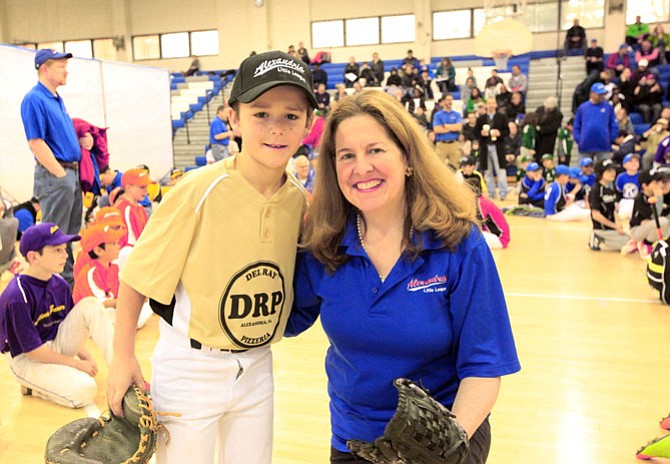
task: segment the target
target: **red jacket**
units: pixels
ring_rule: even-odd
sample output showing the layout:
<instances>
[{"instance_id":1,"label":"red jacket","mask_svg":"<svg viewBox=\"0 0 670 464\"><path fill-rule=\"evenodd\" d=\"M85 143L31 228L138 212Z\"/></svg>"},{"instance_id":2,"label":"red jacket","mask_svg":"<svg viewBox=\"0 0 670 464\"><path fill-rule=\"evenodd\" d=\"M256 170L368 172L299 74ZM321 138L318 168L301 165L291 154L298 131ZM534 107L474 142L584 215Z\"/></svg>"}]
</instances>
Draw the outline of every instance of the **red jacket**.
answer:
<instances>
[{"instance_id":1,"label":"red jacket","mask_svg":"<svg viewBox=\"0 0 670 464\"><path fill-rule=\"evenodd\" d=\"M109 154L107 144L106 128L99 128L81 119L73 118L72 120L78 137L81 138L88 132L92 135L94 142L93 148L89 151L81 147L81 152L82 156L79 168L80 183L83 191L88 192L100 193L99 173L109 165Z\"/></svg>"}]
</instances>

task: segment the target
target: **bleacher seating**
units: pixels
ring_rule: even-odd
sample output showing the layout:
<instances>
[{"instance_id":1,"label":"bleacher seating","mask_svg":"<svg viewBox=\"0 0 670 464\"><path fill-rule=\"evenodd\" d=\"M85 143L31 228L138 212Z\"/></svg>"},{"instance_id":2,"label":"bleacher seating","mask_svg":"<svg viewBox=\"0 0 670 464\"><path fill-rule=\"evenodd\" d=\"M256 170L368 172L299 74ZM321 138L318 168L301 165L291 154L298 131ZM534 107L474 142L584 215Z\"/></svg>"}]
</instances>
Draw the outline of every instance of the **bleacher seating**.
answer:
<instances>
[{"instance_id":1,"label":"bleacher seating","mask_svg":"<svg viewBox=\"0 0 670 464\"><path fill-rule=\"evenodd\" d=\"M194 76L185 77L182 73L171 73L171 116L172 120L173 134L180 128L186 124L186 120L192 118L196 112L202 110L203 106L209 102L213 96L218 95L221 91L223 87L232 77L228 72L222 70L220 71L200 72Z\"/></svg>"}]
</instances>

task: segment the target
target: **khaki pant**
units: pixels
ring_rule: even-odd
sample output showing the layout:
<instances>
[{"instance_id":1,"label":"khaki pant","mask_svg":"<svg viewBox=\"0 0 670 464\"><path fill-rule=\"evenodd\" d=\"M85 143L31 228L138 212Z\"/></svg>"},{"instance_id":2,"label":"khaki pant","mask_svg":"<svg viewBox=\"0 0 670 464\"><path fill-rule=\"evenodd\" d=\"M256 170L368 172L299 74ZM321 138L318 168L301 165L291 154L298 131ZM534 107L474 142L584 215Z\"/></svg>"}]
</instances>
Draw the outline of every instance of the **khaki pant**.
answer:
<instances>
[{"instance_id":1,"label":"khaki pant","mask_svg":"<svg viewBox=\"0 0 670 464\"><path fill-rule=\"evenodd\" d=\"M436 144L436 151L439 157L444 161L450 164L454 169L458 169L461 155L458 142L457 140L452 142L448 142L438 141Z\"/></svg>"},{"instance_id":2,"label":"khaki pant","mask_svg":"<svg viewBox=\"0 0 670 464\"><path fill-rule=\"evenodd\" d=\"M32 360L23 352L10 360L11 371L19 383L33 390L33 395L66 407L79 408L91 403L96 396L97 386L94 378L76 368L59 364L47 364ZM78 302L60 325L55 339L44 344L51 350L70 357L75 357L83 347L90 336L101 351L105 361L109 364L112 358L113 324L112 309L105 308L95 297L87 297Z\"/></svg>"}]
</instances>

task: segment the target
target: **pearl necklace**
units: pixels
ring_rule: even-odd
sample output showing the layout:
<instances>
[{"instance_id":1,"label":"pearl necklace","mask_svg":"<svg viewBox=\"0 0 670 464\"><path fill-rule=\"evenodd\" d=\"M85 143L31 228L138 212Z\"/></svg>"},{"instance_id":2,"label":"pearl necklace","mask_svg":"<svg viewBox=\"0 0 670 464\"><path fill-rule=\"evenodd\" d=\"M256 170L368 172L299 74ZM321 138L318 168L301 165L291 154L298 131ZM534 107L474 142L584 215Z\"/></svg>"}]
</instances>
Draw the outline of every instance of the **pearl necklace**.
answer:
<instances>
[{"instance_id":1,"label":"pearl necklace","mask_svg":"<svg viewBox=\"0 0 670 464\"><path fill-rule=\"evenodd\" d=\"M366 247L362 232L361 222L361 218L360 214L357 214L356 221L356 226L357 230L358 238L362 247L367 254L368 252L367 247ZM410 231L410 241L413 237L414 233L414 228L415 227L411 226ZM378 274L383 284L384 280L385 282L386 276Z\"/></svg>"}]
</instances>

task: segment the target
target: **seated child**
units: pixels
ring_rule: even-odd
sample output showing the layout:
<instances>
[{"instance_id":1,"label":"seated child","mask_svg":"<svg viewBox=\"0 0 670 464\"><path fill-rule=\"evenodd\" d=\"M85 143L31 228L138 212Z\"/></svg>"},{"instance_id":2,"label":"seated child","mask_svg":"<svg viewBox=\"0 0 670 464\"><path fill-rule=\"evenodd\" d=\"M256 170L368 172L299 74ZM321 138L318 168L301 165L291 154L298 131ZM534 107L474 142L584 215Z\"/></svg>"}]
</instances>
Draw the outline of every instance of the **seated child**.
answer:
<instances>
[{"instance_id":1,"label":"seated child","mask_svg":"<svg viewBox=\"0 0 670 464\"><path fill-rule=\"evenodd\" d=\"M84 347L90 335L109 365L112 358L113 323L111 311L107 309L95 298L85 298L75 305L68 283L57 274L63 271L67 255L66 244L81 239L75 235L66 235L54 223L43 223L28 228L22 236L19 248L28 263L28 269L23 273L15 276L0 296L0 351L11 354L10 367L13 375L22 386L23 395L33 395L67 407L78 408L91 403L96 396L97 386L94 378L98 371L98 367L93 357Z\"/></svg>"},{"instance_id":2,"label":"seated child","mask_svg":"<svg viewBox=\"0 0 670 464\"><path fill-rule=\"evenodd\" d=\"M522 155L517 158L517 166L516 179L517 183L521 182L524 177L525 177L526 173L526 169L529 164L533 161L533 157L528 155Z\"/></svg>"},{"instance_id":3,"label":"seated child","mask_svg":"<svg viewBox=\"0 0 670 464\"><path fill-rule=\"evenodd\" d=\"M479 191L476 193L478 197L478 217L480 218L482 226L482 232L489 248L494 249L507 248L510 241L510 228L502 211L496 206L494 202L489 199Z\"/></svg>"},{"instance_id":4,"label":"seated child","mask_svg":"<svg viewBox=\"0 0 670 464\"><path fill-rule=\"evenodd\" d=\"M570 169L564 165L560 165L556 167L555 173L556 177L554 182L546 189L544 207L546 219L557 221L573 221L584 220L590 216L590 212L582 206L574 204L574 198L566 193L566 186L569 180Z\"/></svg>"},{"instance_id":5,"label":"seated child","mask_svg":"<svg viewBox=\"0 0 670 464\"><path fill-rule=\"evenodd\" d=\"M621 219L630 219L633 208L634 200L639 191L638 174L639 176L640 158L638 154L628 154L623 159L623 165L624 171L618 174L615 181L615 186L621 198L618 208L618 214Z\"/></svg>"},{"instance_id":6,"label":"seated child","mask_svg":"<svg viewBox=\"0 0 670 464\"><path fill-rule=\"evenodd\" d=\"M145 208L139 203L147 196L147 190L150 180L146 170L140 168L137 168L126 171L123 176L122 181L124 190L119 201L113 204L120 211L126 226L127 233L121 238L120 243L121 248L118 265L122 267L131 251L145 227L148 221L148 214Z\"/></svg>"},{"instance_id":7,"label":"seated child","mask_svg":"<svg viewBox=\"0 0 670 464\"><path fill-rule=\"evenodd\" d=\"M93 223L90 225L108 225L113 229L122 229L126 232L126 227L120 212L116 207L102 207L97 211ZM78 276L81 271L89 262L90 258L88 253L81 251L76 255L73 271L73 275Z\"/></svg>"},{"instance_id":8,"label":"seated child","mask_svg":"<svg viewBox=\"0 0 670 464\"><path fill-rule=\"evenodd\" d=\"M106 307L115 309L119 287L119 267L114 262L119 256L119 240L125 233L125 228L114 228L108 224L94 224L81 231L82 253L88 254L89 260L75 279L73 298L75 303L87 297L95 297ZM137 328L142 328L153 313L149 305L145 304L142 308L138 322Z\"/></svg>"},{"instance_id":9,"label":"seated child","mask_svg":"<svg viewBox=\"0 0 670 464\"><path fill-rule=\"evenodd\" d=\"M541 161L543 174L542 175L548 185L554 182L556 174L556 170L554 164L553 155L549 154L542 154Z\"/></svg>"},{"instance_id":10,"label":"seated child","mask_svg":"<svg viewBox=\"0 0 670 464\"><path fill-rule=\"evenodd\" d=\"M540 208L544 208L544 199L546 182L542 176L542 172L538 164L533 161L526 166L526 174L520 184L519 205L528 204Z\"/></svg>"},{"instance_id":11,"label":"seated child","mask_svg":"<svg viewBox=\"0 0 670 464\"><path fill-rule=\"evenodd\" d=\"M613 187L613 183L618 166L610 159L598 161L595 169L598 182L591 190L590 195L591 217L593 225L593 229L590 236L589 247L595 251L599 251L604 247L610 250L621 250L629 240L623 229L622 224L616 222L615 213L617 201L621 197Z\"/></svg>"},{"instance_id":12,"label":"seated child","mask_svg":"<svg viewBox=\"0 0 670 464\"><path fill-rule=\"evenodd\" d=\"M121 248L128 246L134 246L148 221L148 215L145 209L140 203L147 196L147 187L150 181L148 173L143 169L139 168L135 168L124 172L122 179L123 187L125 191L115 207L119 210L127 228L127 234L121 240Z\"/></svg>"},{"instance_id":13,"label":"seated child","mask_svg":"<svg viewBox=\"0 0 670 464\"><path fill-rule=\"evenodd\" d=\"M613 151L613 155L612 159L618 163L622 163L624 157L631 153L635 153L635 141L634 134L630 134L625 130L620 130L617 137L616 136L615 142L612 146Z\"/></svg>"},{"instance_id":14,"label":"seated child","mask_svg":"<svg viewBox=\"0 0 670 464\"><path fill-rule=\"evenodd\" d=\"M566 192L567 198L571 199L574 201L579 201L584 199L584 190L583 185L581 181L581 172L580 168L576 167L570 167L569 170L569 179L566 185Z\"/></svg>"},{"instance_id":15,"label":"seated child","mask_svg":"<svg viewBox=\"0 0 670 464\"><path fill-rule=\"evenodd\" d=\"M662 184L670 175L666 172L657 172L653 169L640 172L638 178L640 190L634 201L633 209L630 221L630 232L631 240L622 249L622 253L629 253L637 250L641 258L646 259L651 255L652 244L659 240L652 208L656 208L660 216L663 205L662 199L663 195ZM670 222L667 217L661 216L659 220L663 237L667 237L670 232ZM654 200L650 201L654 196Z\"/></svg>"},{"instance_id":16,"label":"seated child","mask_svg":"<svg viewBox=\"0 0 670 464\"><path fill-rule=\"evenodd\" d=\"M475 192L486 192L486 185L482 174L475 169L476 161L474 157L465 157L460 159L460 169L457 174L459 176L472 187Z\"/></svg>"}]
</instances>

